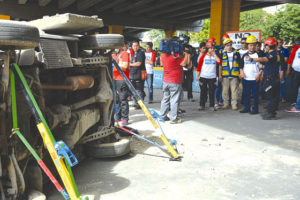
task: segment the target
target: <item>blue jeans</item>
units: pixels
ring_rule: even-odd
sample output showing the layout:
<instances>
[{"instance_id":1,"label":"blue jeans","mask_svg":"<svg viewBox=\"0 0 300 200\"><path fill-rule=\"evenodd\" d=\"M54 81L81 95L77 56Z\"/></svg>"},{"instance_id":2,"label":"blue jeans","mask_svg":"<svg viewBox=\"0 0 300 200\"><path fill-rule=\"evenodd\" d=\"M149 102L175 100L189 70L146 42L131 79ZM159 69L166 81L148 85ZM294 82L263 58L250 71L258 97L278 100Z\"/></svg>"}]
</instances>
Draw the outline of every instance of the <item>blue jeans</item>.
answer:
<instances>
[{"instance_id":1,"label":"blue jeans","mask_svg":"<svg viewBox=\"0 0 300 200\"><path fill-rule=\"evenodd\" d=\"M297 109L300 109L300 85L298 88L298 92L297 101L295 105L296 110Z\"/></svg>"},{"instance_id":2,"label":"blue jeans","mask_svg":"<svg viewBox=\"0 0 300 200\"><path fill-rule=\"evenodd\" d=\"M218 82L218 86L217 86L215 91L216 95L215 93L216 97L216 101L220 103L223 103L222 92L222 83L220 82Z\"/></svg>"},{"instance_id":3,"label":"blue jeans","mask_svg":"<svg viewBox=\"0 0 300 200\"><path fill-rule=\"evenodd\" d=\"M148 101L153 101L153 74L147 74L147 80L148 94Z\"/></svg>"},{"instance_id":4,"label":"blue jeans","mask_svg":"<svg viewBox=\"0 0 300 200\"><path fill-rule=\"evenodd\" d=\"M280 83L280 96L282 100L286 100L286 78L284 74L284 82L282 83Z\"/></svg>"},{"instance_id":5,"label":"blue jeans","mask_svg":"<svg viewBox=\"0 0 300 200\"><path fill-rule=\"evenodd\" d=\"M244 110L246 111L250 111L250 96L251 92L254 99L254 104L252 108L253 113L254 112L258 112L259 96L259 82L254 81L256 80L251 81L247 80L243 80L243 89L244 99L243 104L244 102Z\"/></svg>"}]
</instances>

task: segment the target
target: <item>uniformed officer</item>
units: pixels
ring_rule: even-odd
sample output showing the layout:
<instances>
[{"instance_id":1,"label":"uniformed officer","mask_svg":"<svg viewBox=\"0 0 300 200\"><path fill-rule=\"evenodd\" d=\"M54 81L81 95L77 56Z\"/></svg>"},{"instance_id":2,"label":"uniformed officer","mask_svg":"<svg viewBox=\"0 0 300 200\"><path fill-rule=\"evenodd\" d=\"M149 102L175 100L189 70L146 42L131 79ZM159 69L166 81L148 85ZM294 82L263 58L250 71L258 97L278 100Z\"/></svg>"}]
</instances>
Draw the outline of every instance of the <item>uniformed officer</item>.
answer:
<instances>
[{"instance_id":1,"label":"uniformed officer","mask_svg":"<svg viewBox=\"0 0 300 200\"><path fill-rule=\"evenodd\" d=\"M276 41L273 37L268 37L264 42L265 47L266 51L266 56L264 57L256 58L252 58L248 57L249 61L252 62L265 62L265 65L263 71L263 88L266 93L267 98L268 100L268 104L266 112L261 116L265 120L272 120L277 119L276 116L276 111L278 108L278 106L280 98L280 79L278 71L279 73L280 66L284 66L284 64L279 52L276 51ZM284 68L284 67L280 68L283 72Z\"/></svg>"}]
</instances>

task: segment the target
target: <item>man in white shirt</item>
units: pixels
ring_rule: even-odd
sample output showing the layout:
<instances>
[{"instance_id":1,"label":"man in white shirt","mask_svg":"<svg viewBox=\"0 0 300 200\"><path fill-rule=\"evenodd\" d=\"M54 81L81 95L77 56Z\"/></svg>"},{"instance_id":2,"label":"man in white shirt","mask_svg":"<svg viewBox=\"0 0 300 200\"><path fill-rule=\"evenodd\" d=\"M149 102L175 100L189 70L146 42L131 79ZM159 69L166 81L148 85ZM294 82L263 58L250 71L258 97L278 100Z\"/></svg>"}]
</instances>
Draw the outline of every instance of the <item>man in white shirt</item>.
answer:
<instances>
[{"instance_id":1,"label":"man in white shirt","mask_svg":"<svg viewBox=\"0 0 300 200\"><path fill-rule=\"evenodd\" d=\"M153 68L155 63L156 57L156 52L152 50L153 46L153 44L152 42L148 42L146 45L145 57L146 57L145 65L147 73L147 78L148 96L148 103L153 103Z\"/></svg>"},{"instance_id":2,"label":"man in white shirt","mask_svg":"<svg viewBox=\"0 0 300 200\"><path fill-rule=\"evenodd\" d=\"M255 62L252 60L259 57L257 53L255 52L257 40L254 36L251 35L247 37L246 41L248 48L248 52L244 54L244 55L241 60L241 70L243 70L243 72L241 78L243 78L243 90L244 100L243 98L244 109L239 112L242 113L258 114L259 94L259 82L262 71L261 72L262 68L260 62ZM250 94L251 92L254 100L254 104L251 110L250 108Z\"/></svg>"},{"instance_id":3,"label":"man in white shirt","mask_svg":"<svg viewBox=\"0 0 300 200\"><path fill-rule=\"evenodd\" d=\"M248 52L248 49L246 41L247 38L242 38L241 43L241 47L243 48L239 49L240 58L241 56L241 59L244 55L245 54Z\"/></svg>"}]
</instances>

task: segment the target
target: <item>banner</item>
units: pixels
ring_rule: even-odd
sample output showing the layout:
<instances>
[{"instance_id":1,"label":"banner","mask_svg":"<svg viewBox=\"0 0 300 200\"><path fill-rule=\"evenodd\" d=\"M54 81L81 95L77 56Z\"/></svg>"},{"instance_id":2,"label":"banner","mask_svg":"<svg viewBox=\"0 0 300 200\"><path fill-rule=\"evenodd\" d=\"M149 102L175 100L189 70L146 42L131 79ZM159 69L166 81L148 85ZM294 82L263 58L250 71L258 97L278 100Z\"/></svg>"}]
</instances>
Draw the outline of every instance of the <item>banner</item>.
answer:
<instances>
[{"instance_id":1,"label":"banner","mask_svg":"<svg viewBox=\"0 0 300 200\"><path fill-rule=\"evenodd\" d=\"M261 30L251 30L247 31L232 31L226 32L229 36L230 38L233 42L233 47L236 49L241 49L241 39L245 37L246 38L250 35L251 35L255 36L258 41L261 41Z\"/></svg>"}]
</instances>

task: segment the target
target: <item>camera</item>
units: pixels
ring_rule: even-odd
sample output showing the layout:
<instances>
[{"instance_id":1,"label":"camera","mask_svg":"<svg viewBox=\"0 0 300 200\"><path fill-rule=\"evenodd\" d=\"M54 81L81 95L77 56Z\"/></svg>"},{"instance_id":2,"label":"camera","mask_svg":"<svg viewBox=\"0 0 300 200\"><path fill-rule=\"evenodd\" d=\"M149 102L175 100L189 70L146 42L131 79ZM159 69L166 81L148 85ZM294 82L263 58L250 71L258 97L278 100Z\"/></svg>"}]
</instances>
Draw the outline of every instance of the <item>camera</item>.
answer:
<instances>
[{"instance_id":1,"label":"camera","mask_svg":"<svg viewBox=\"0 0 300 200\"><path fill-rule=\"evenodd\" d=\"M189 45L188 44L190 39L191 38L186 35L182 34L180 34L179 37L175 36L170 39L165 39L160 42L160 49L159 47L160 52L174 55L174 53L183 54L181 53L186 52L192 54L193 51L191 46ZM187 48L188 48L188 50L184 50Z\"/></svg>"}]
</instances>

